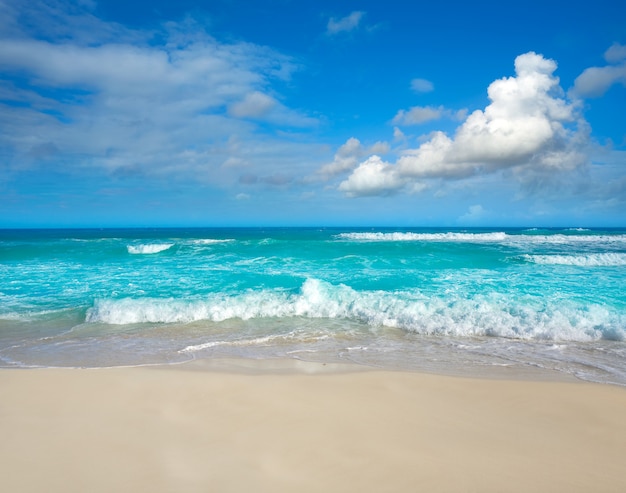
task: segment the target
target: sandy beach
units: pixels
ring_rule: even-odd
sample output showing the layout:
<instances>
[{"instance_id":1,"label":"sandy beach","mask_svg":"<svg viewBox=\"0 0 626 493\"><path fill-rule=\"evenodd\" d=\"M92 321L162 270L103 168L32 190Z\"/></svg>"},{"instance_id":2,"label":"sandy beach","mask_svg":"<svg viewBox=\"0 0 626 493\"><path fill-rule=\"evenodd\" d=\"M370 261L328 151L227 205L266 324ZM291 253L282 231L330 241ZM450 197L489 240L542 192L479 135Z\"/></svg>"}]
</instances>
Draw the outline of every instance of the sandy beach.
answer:
<instances>
[{"instance_id":1,"label":"sandy beach","mask_svg":"<svg viewBox=\"0 0 626 493\"><path fill-rule=\"evenodd\" d=\"M20 492L243 492L344 492L358 491L525 492L529 491L626 492L624 465L626 454L626 388L569 381L475 379L292 362L268 362L209 364L199 362L177 366L99 369L0 370L0 473L3 491Z\"/></svg>"}]
</instances>

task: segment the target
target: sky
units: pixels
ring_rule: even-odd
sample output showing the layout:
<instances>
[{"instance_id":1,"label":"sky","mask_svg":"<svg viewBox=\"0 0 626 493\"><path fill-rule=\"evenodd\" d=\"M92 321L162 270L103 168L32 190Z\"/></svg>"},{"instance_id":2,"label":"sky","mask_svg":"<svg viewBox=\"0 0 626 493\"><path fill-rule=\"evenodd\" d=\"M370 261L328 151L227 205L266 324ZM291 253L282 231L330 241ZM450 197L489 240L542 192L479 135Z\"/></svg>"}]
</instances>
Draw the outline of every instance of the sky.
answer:
<instances>
[{"instance_id":1,"label":"sky","mask_svg":"<svg viewBox=\"0 0 626 493\"><path fill-rule=\"evenodd\" d=\"M456 1L428 2L387 1L213 0L0 0L0 227L319 226L479 227L484 226L626 226L626 8L620 0L597 0L582 8L565 1L483 2Z\"/></svg>"}]
</instances>

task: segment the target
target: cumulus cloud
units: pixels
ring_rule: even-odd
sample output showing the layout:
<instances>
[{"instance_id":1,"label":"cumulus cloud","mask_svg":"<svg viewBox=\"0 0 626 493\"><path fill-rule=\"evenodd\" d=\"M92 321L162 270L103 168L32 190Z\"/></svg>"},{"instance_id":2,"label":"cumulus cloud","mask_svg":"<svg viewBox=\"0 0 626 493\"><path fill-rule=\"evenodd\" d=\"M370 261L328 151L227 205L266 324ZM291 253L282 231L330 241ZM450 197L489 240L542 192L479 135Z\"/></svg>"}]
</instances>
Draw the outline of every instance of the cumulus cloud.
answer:
<instances>
[{"instance_id":1,"label":"cumulus cloud","mask_svg":"<svg viewBox=\"0 0 626 493\"><path fill-rule=\"evenodd\" d=\"M573 94L580 97L597 97L602 96L613 84L620 83L626 87L626 46L615 43L605 53L605 60L611 64L601 67L591 67L584 70L582 74L576 78L573 90Z\"/></svg>"},{"instance_id":2,"label":"cumulus cloud","mask_svg":"<svg viewBox=\"0 0 626 493\"><path fill-rule=\"evenodd\" d=\"M531 175L574 169L585 161L579 149L585 144L587 125L577 114L575 105L565 99L557 77L552 74L557 67L555 62L533 52L517 56L515 63L516 76L496 80L487 88L491 103L483 110L476 110L458 127L453 138L439 130L417 148L404 151L395 164L387 163L374 156L359 164L348 178L339 185L339 189L350 196L385 194L408 187L417 181L425 179L457 179L511 169L520 180L529 180Z\"/></svg>"},{"instance_id":3,"label":"cumulus cloud","mask_svg":"<svg viewBox=\"0 0 626 493\"><path fill-rule=\"evenodd\" d=\"M385 142L377 142L369 147L364 147L358 139L352 137L345 142L338 150L335 155L333 162L323 166L317 173L326 179L330 178L337 175L351 171L356 167L360 159L366 155L375 153L382 154L389 152L389 144Z\"/></svg>"},{"instance_id":4,"label":"cumulus cloud","mask_svg":"<svg viewBox=\"0 0 626 493\"><path fill-rule=\"evenodd\" d=\"M390 163L382 161L378 155L373 155L359 165L358 169L346 180L339 185L339 190L344 192L350 197L359 196L387 195L394 193L404 186L402 178L396 173L394 173L394 167Z\"/></svg>"},{"instance_id":5,"label":"cumulus cloud","mask_svg":"<svg viewBox=\"0 0 626 493\"><path fill-rule=\"evenodd\" d=\"M357 29L361 21L365 14L365 12L361 11L354 11L347 16L338 19L334 18L329 19L327 26L327 34L334 35L343 32L347 32Z\"/></svg>"},{"instance_id":6,"label":"cumulus cloud","mask_svg":"<svg viewBox=\"0 0 626 493\"><path fill-rule=\"evenodd\" d=\"M420 78L416 78L411 81L411 87L413 91L420 93L432 92L434 89L434 85L431 81L424 79Z\"/></svg>"}]
</instances>

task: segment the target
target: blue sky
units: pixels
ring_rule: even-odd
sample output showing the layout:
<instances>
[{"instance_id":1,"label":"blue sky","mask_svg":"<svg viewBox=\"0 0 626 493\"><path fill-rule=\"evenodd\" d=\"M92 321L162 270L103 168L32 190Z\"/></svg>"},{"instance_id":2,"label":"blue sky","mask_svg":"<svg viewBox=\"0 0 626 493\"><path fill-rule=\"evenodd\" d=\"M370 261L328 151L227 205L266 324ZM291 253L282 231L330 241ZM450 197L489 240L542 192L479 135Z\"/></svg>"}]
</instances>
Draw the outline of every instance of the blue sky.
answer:
<instances>
[{"instance_id":1,"label":"blue sky","mask_svg":"<svg viewBox=\"0 0 626 493\"><path fill-rule=\"evenodd\" d=\"M581 8L562 1L466 2L231 0L46 0L0 0L0 227L371 225L420 226L624 226L626 222L626 9L621 1L600 0Z\"/></svg>"}]
</instances>

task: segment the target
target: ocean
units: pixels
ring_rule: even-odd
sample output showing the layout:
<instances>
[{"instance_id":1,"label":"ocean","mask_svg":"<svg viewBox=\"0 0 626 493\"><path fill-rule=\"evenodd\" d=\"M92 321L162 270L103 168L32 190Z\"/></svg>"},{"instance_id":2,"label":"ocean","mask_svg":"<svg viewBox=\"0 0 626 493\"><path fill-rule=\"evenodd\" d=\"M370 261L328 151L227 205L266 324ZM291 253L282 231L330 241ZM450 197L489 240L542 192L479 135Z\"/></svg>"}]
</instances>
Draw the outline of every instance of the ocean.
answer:
<instances>
[{"instance_id":1,"label":"ocean","mask_svg":"<svg viewBox=\"0 0 626 493\"><path fill-rule=\"evenodd\" d=\"M589 381L626 385L626 229L540 228L454 229L397 228L273 228L195 229L0 230L0 367L100 367L178 363L199 358L290 358L327 363L346 362L372 367L467 375L488 374L492 369L535 370L570 375Z\"/></svg>"}]
</instances>

